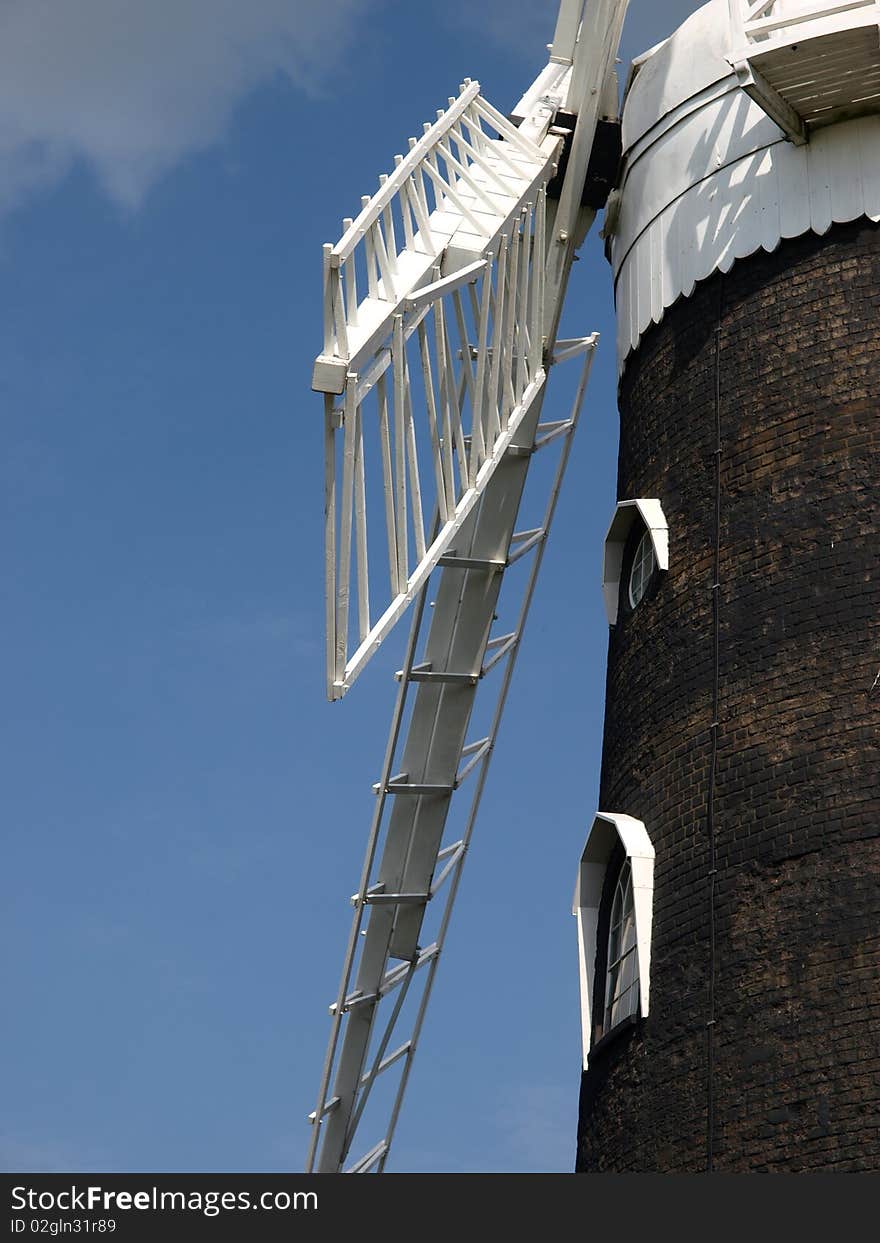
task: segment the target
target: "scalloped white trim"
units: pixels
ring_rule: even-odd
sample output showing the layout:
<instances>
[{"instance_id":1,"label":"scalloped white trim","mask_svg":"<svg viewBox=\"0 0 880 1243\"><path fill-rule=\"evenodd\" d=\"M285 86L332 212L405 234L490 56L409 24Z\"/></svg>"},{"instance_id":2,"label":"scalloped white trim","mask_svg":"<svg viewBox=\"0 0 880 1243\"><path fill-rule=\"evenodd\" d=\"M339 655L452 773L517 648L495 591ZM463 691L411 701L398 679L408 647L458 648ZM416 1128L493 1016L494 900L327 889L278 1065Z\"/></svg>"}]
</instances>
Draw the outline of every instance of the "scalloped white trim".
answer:
<instances>
[{"instance_id":1,"label":"scalloped white trim","mask_svg":"<svg viewBox=\"0 0 880 1243\"><path fill-rule=\"evenodd\" d=\"M735 262L762 249L772 253L783 240L812 232L822 236L834 225L863 217L880 221L880 116L871 115L817 130L808 145L798 147L786 142L777 126L732 82L719 97L717 85L704 92L705 103L690 101L691 109L645 136L629 153L612 252L614 268L620 370L650 324L660 322L666 310L716 271L728 272Z\"/></svg>"}]
</instances>

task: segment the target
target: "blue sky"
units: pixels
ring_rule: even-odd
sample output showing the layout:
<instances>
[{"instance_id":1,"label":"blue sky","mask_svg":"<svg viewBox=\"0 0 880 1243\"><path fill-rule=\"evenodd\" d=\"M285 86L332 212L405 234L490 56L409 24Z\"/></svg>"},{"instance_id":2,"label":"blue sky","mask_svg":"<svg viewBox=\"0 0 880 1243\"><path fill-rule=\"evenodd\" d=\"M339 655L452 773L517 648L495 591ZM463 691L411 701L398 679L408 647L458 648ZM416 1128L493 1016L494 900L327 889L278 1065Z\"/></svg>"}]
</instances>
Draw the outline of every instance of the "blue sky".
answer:
<instances>
[{"instance_id":1,"label":"blue sky","mask_svg":"<svg viewBox=\"0 0 880 1243\"><path fill-rule=\"evenodd\" d=\"M2 401L2 780L5 826L3 1096L0 1167L7 1170L283 1171L301 1169L350 915L393 698L402 632L340 705L323 696L322 408L308 381L320 340L320 251L406 142L468 75L502 111L511 107L542 65L556 4L308 0L0 0L0 397ZM604 335L389 1170L570 1170L580 1071L575 929L569 910L575 866L597 795L607 631L599 588L601 544L614 502L617 423L610 278L594 234L574 272L563 333ZM696 4L633 2L621 57L628 59L669 32ZM552 387L546 417L565 414Z\"/></svg>"}]
</instances>

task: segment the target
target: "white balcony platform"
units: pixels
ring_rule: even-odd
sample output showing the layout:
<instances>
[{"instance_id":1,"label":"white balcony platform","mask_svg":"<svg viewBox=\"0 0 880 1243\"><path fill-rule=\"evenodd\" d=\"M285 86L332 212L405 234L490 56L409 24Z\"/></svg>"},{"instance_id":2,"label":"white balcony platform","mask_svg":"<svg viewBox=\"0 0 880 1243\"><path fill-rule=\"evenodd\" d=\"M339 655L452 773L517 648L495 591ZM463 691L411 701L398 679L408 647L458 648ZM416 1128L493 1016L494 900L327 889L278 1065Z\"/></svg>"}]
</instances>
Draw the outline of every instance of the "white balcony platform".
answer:
<instances>
[{"instance_id":1,"label":"white balcony platform","mask_svg":"<svg viewBox=\"0 0 880 1243\"><path fill-rule=\"evenodd\" d=\"M806 142L812 129L880 110L880 4L875 0L811 0L729 0L731 31L731 61L742 88L777 122L791 140L798 144Z\"/></svg>"}]
</instances>

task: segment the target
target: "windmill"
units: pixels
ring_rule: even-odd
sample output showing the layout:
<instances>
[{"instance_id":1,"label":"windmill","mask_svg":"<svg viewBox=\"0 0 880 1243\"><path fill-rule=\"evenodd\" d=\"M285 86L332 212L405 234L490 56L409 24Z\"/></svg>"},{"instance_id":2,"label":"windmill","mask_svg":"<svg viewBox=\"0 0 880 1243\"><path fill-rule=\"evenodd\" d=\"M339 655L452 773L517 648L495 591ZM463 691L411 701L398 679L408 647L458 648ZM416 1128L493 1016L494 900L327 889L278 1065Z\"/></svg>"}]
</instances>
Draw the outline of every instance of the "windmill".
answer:
<instances>
[{"instance_id":1,"label":"windmill","mask_svg":"<svg viewBox=\"0 0 880 1243\"><path fill-rule=\"evenodd\" d=\"M573 260L607 194L618 154L616 55L628 0L562 0L547 64L508 118L484 99L478 82L467 81L381 182L336 243L324 247L323 296L324 341L313 372L313 388L324 395L327 694L340 700L410 606L412 619L362 870L316 1106L307 1169L316 1172L382 1172L387 1160L434 981L521 640L586 390L597 334L559 341L558 328ZM552 367L578 359L582 368L570 416L544 423L541 413ZM523 494L535 457L555 452L537 525L522 526ZM460 832L450 833L450 809L471 794ZM382 1120L378 1135L365 1130L377 1107ZM513 628L495 624L510 613Z\"/></svg>"}]
</instances>

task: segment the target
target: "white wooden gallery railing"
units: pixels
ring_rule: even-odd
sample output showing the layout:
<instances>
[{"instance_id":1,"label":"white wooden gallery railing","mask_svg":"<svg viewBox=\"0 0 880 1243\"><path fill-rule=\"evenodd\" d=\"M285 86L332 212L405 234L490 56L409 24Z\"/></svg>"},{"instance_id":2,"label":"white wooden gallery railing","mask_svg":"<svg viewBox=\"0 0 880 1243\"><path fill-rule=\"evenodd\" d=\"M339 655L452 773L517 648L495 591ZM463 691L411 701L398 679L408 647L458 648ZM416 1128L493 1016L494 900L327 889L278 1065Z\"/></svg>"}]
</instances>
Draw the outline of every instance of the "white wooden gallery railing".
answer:
<instances>
[{"instance_id":1,"label":"white wooden gallery railing","mask_svg":"<svg viewBox=\"0 0 880 1243\"><path fill-rule=\"evenodd\" d=\"M468 82L397 163L355 220L345 220L341 241L324 247L324 345L314 367L313 388L325 394L325 524L328 698L338 699L344 694L453 542L545 381L542 331L544 264L532 259L545 253L546 187L555 170L560 139L550 137L537 146L482 98L478 82Z\"/></svg>"},{"instance_id":2,"label":"white wooden gallery railing","mask_svg":"<svg viewBox=\"0 0 880 1243\"><path fill-rule=\"evenodd\" d=\"M729 0L731 27L731 62L745 91L766 109L794 143L802 144L808 141L810 129L880 110L880 3L876 0Z\"/></svg>"},{"instance_id":3,"label":"white wooden gallery railing","mask_svg":"<svg viewBox=\"0 0 880 1243\"><path fill-rule=\"evenodd\" d=\"M877 10L876 0L731 0L731 12L748 42L758 45L774 40L789 42L804 33L812 33L810 23L821 23L815 30L821 33L827 19L833 19L833 25L847 24L858 10Z\"/></svg>"}]
</instances>

